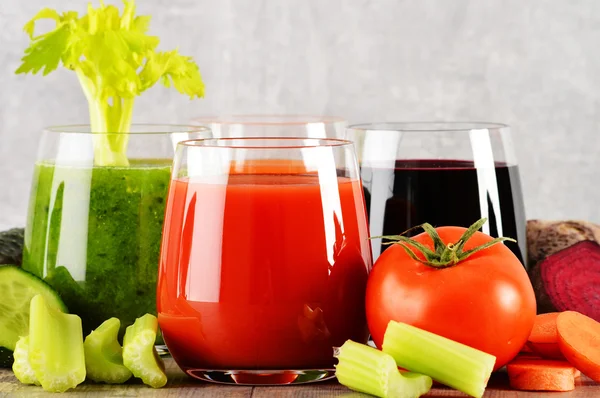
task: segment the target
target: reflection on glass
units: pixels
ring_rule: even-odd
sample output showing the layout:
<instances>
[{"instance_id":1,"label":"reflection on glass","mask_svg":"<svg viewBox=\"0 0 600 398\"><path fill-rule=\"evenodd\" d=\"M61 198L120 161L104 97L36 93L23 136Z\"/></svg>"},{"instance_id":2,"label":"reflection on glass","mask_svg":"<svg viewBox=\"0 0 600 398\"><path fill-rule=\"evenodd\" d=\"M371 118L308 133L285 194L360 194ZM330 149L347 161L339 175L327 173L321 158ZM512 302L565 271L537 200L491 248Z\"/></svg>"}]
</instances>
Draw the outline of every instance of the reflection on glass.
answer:
<instances>
[{"instance_id":1,"label":"reflection on glass","mask_svg":"<svg viewBox=\"0 0 600 398\"><path fill-rule=\"evenodd\" d=\"M169 350L180 367L193 376L207 380L248 384L305 382L331 377L333 365L332 347L350 339L365 342L368 335L364 310L364 294L371 263L366 216L357 164L351 143L339 140L242 138L192 141L179 145L167 206L158 288L159 321ZM197 319L201 327L180 327L181 319Z\"/></svg>"}]
</instances>

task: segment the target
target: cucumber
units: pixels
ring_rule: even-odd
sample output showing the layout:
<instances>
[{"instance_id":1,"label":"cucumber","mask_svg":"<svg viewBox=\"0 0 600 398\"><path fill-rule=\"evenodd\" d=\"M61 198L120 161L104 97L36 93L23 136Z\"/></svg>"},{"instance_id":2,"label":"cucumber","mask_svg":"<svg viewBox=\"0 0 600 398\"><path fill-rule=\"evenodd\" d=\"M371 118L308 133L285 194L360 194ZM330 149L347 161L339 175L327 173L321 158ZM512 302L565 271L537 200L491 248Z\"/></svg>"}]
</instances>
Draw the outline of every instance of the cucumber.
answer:
<instances>
[{"instance_id":1,"label":"cucumber","mask_svg":"<svg viewBox=\"0 0 600 398\"><path fill-rule=\"evenodd\" d=\"M42 295L49 306L67 313L67 309L60 297L47 283L30 273L16 266L8 265L4 265L0 267L0 346L12 351L14 351L17 342L21 336L27 336L29 333L29 320L30 302L33 297L38 294Z\"/></svg>"}]
</instances>

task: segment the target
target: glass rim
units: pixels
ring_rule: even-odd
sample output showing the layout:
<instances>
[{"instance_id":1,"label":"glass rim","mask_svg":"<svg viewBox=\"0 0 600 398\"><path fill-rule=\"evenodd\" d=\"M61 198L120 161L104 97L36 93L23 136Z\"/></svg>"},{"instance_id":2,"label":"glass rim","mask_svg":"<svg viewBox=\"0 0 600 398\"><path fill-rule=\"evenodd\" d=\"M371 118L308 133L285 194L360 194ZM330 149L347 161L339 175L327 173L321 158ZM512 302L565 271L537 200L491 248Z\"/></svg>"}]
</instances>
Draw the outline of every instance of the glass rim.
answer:
<instances>
[{"instance_id":1,"label":"glass rim","mask_svg":"<svg viewBox=\"0 0 600 398\"><path fill-rule=\"evenodd\" d=\"M45 133L46 132L61 134L77 134L100 135L128 135L158 135L182 133L211 132L211 130L208 126L200 125L145 123L132 123L130 126L131 128L129 132L95 132L91 130L91 124L85 124L59 125L44 128Z\"/></svg>"},{"instance_id":2,"label":"glass rim","mask_svg":"<svg viewBox=\"0 0 600 398\"><path fill-rule=\"evenodd\" d=\"M506 129L510 128L508 124L494 122L476 121L406 121L402 122L379 122L352 124L348 126L348 130L381 131L409 132L413 133L452 132L467 132L482 129Z\"/></svg>"},{"instance_id":3,"label":"glass rim","mask_svg":"<svg viewBox=\"0 0 600 398\"><path fill-rule=\"evenodd\" d=\"M203 116L192 119L192 123L229 125L269 126L298 126L317 123L326 124L347 124L347 120L341 117L333 116L309 114L225 114L223 115L213 115Z\"/></svg>"},{"instance_id":4,"label":"glass rim","mask_svg":"<svg viewBox=\"0 0 600 398\"><path fill-rule=\"evenodd\" d=\"M213 149L225 149L229 150L236 149L263 150L298 149L311 148L323 148L328 147L333 148L338 147L353 146L353 141L344 139L334 138L288 137L228 137L224 138L205 138L184 140L177 143L178 147L200 148ZM262 141L289 142L289 145L245 145L241 144L219 145L217 143L228 142L247 142ZM305 142L310 141L311 143L293 145L293 142Z\"/></svg>"}]
</instances>

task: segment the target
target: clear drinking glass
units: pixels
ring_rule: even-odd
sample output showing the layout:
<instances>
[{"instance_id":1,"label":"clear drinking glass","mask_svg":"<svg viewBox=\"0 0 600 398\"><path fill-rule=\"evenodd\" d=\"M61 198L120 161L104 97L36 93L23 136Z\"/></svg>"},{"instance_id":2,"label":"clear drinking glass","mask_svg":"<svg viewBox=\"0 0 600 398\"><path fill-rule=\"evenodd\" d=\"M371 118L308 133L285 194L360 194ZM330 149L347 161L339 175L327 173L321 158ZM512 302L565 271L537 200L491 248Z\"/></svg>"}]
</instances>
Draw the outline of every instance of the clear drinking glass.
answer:
<instances>
[{"instance_id":1,"label":"clear drinking glass","mask_svg":"<svg viewBox=\"0 0 600 398\"><path fill-rule=\"evenodd\" d=\"M129 134L91 132L89 126L66 126L50 128L43 132L34 170L25 235L23 267L48 282L61 296L70 311L82 317L84 336L111 316L121 319L121 334L138 317L146 313L156 313L156 287L161 237L167 193L175 147L180 140L210 137L210 130L201 126L151 125L136 124L132 126ZM119 140L128 141L124 158L122 152L113 152L107 147L99 147L98 142L106 143L109 137L115 141ZM103 149L102 161L99 161L99 149Z\"/></svg>"},{"instance_id":2,"label":"clear drinking glass","mask_svg":"<svg viewBox=\"0 0 600 398\"><path fill-rule=\"evenodd\" d=\"M338 117L313 115L221 115L219 116L205 116L193 120L192 124L204 125L210 128L215 138L258 137L286 137L319 138L343 138L347 124L345 120Z\"/></svg>"},{"instance_id":3,"label":"clear drinking glass","mask_svg":"<svg viewBox=\"0 0 600 398\"><path fill-rule=\"evenodd\" d=\"M349 339L365 343L368 336L364 300L367 278L371 265L370 245L362 189L353 146L349 141L329 139L273 138L241 138L237 139L212 139L181 142L177 148L167 206L158 284L157 303L159 323L168 349L179 366L189 375L203 380L241 384L280 384L303 383L330 378L334 375L332 349Z\"/></svg>"},{"instance_id":4,"label":"clear drinking glass","mask_svg":"<svg viewBox=\"0 0 600 398\"><path fill-rule=\"evenodd\" d=\"M347 139L354 141L359 161L370 225L371 236L392 235L399 234L414 226L427 222L435 226L454 225L467 227L480 218L487 217L489 221L481 229L487 234L514 238L518 243L504 242L524 264L526 259L525 213L518 167L509 127L503 124L472 122L421 122L417 123L380 123L353 125L347 131ZM373 239L372 244L374 261L387 246L381 245L381 239Z\"/></svg>"}]
</instances>

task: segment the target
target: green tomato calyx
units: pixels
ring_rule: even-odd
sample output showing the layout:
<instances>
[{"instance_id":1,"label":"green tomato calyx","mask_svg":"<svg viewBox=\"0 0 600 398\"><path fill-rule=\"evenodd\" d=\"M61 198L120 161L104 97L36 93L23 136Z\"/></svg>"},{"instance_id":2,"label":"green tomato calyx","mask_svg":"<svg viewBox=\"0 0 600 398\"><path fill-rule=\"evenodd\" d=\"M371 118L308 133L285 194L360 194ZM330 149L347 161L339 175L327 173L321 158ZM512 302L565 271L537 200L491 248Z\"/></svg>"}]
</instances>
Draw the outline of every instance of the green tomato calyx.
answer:
<instances>
[{"instance_id":1,"label":"green tomato calyx","mask_svg":"<svg viewBox=\"0 0 600 398\"><path fill-rule=\"evenodd\" d=\"M436 230L431 224L426 223L413 227L399 235L381 236L373 237L370 239L379 238L386 239L392 241L382 243L385 245L397 244L401 246L412 259L426 265L436 268L445 268L453 266L457 264L478 252L486 249L498 243L505 241L517 242L513 238L500 237L468 250L464 250L465 243L487 222L487 218L482 218L470 226L464 233L456 243L451 243L447 244L443 242ZM404 235L418 228L423 229L432 239L434 246L434 251L423 244ZM420 257L415 253L414 249L424 257L424 259Z\"/></svg>"}]
</instances>

